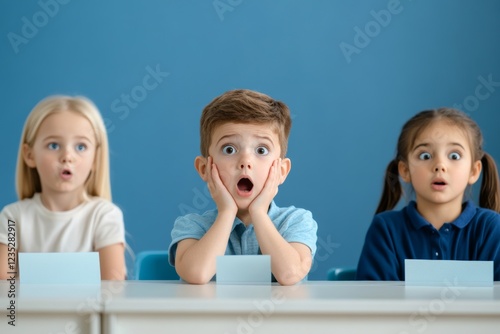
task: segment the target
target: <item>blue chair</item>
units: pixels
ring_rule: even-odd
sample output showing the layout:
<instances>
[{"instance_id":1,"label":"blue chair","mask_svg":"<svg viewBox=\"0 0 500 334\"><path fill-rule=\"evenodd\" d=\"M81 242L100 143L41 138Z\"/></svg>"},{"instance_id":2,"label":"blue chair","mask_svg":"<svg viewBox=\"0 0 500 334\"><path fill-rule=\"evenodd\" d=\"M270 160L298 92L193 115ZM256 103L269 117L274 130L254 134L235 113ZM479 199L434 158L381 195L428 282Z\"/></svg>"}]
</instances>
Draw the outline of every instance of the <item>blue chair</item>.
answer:
<instances>
[{"instance_id":1,"label":"blue chair","mask_svg":"<svg viewBox=\"0 0 500 334\"><path fill-rule=\"evenodd\" d=\"M356 279L356 268L351 268L333 267L328 271L327 276L327 280L332 281L352 281Z\"/></svg>"},{"instance_id":2,"label":"blue chair","mask_svg":"<svg viewBox=\"0 0 500 334\"><path fill-rule=\"evenodd\" d=\"M137 254L134 266L135 280L178 280L180 279L174 267L171 266L168 261L168 255L167 251L144 251Z\"/></svg>"}]
</instances>

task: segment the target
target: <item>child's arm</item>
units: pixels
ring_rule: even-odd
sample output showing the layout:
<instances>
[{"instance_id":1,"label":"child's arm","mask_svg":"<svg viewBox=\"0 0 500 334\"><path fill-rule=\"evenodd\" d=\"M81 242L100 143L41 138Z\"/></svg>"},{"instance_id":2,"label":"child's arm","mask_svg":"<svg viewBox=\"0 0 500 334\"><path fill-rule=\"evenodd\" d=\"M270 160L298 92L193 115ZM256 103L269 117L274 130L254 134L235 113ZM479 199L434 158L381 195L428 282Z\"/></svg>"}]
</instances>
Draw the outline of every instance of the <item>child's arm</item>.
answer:
<instances>
[{"instance_id":1,"label":"child's arm","mask_svg":"<svg viewBox=\"0 0 500 334\"><path fill-rule=\"evenodd\" d=\"M292 285L302 280L310 271L312 264L312 257L310 248L302 243L294 242L287 242L279 232L267 215L259 218L253 218L255 230L262 254L269 254L271 257L271 269L274 276L281 285Z\"/></svg>"},{"instance_id":2,"label":"child's arm","mask_svg":"<svg viewBox=\"0 0 500 334\"><path fill-rule=\"evenodd\" d=\"M6 273L10 272L14 272L17 270L15 269L13 270L9 269L8 264L8 249L7 245L0 243L0 280L4 280L8 279L12 276Z\"/></svg>"},{"instance_id":3,"label":"child's arm","mask_svg":"<svg viewBox=\"0 0 500 334\"><path fill-rule=\"evenodd\" d=\"M219 214L216 220L204 236L200 240L192 239L184 239L178 243L175 260L176 271L182 279L189 283L196 284L204 284L210 281L215 274L216 270L216 257L220 255L224 255L226 250L229 237L234 219L229 215L226 216Z\"/></svg>"},{"instance_id":4,"label":"child's arm","mask_svg":"<svg viewBox=\"0 0 500 334\"><path fill-rule=\"evenodd\" d=\"M125 265L124 252L124 245L120 243L118 244L110 245L102 248L98 250L99 254L101 277L102 280L124 280L126 277Z\"/></svg>"},{"instance_id":5,"label":"child's arm","mask_svg":"<svg viewBox=\"0 0 500 334\"><path fill-rule=\"evenodd\" d=\"M175 261L176 271L182 279L190 283L197 284L204 284L210 281L215 274L216 270L216 257L225 253L233 224L237 211L237 206L234 200L223 184L219 176L217 168L212 162L212 158L209 157L207 168L207 184L211 194L218 208L218 214L216 220L203 237L199 239L184 239L178 243L176 252Z\"/></svg>"},{"instance_id":6,"label":"child's arm","mask_svg":"<svg viewBox=\"0 0 500 334\"><path fill-rule=\"evenodd\" d=\"M278 282L283 285L292 285L303 279L308 273L312 265L312 257L310 248L302 243L294 242L290 243L286 241L276 228L268 215L269 207L274 197L276 196L281 179L279 171L281 159L275 161L271 167L265 186L261 192L250 205L249 210L256 235L260 248L263 254L269 254L271 258L272 273Z\"/></svg>"}]
</instances>

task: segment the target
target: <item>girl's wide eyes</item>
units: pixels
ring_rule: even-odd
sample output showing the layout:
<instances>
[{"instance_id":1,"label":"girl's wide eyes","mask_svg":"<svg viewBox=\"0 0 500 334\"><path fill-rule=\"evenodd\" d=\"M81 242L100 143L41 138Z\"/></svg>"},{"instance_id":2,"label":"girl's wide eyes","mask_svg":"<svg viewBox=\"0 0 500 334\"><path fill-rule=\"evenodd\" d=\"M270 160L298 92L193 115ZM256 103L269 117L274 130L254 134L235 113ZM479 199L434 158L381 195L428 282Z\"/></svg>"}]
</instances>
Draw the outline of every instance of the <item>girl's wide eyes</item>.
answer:
<instances>
[{"instance_id":1,"label":"girl's wide eyes","mask_svg":"<svg viewBox=\"0 0 500 334\"><path fill-rule=\"evenodd\" d=\"M86 150L87 148L88 147L84 144L79 144L76 146L76 150L79 152L82 152Z\"/></svg>"},{"instance_id":2,"label":"girl's wide eyes","mask_svg":"<svg viewBox=\"0 0 500 334\"><path fill-rule=\"evenodd\" d=\"M259 155L266 155L270 152L269 151L266 147L261 146L256 149L256 153Z\"/></svg>"},{"instance_id":3,"label":"girl's wide eyes","mask_svg":"<svg viewBox=\"0 0 500 334\"><path fill-rule=\"evenodd\" d=\"M234 146L230 145L227 145L222 148L222 150L223 154L230 155L232 155L236 153L236 148Z\"/></svg>"},{"instance_id":4,"label":"girl's wide eyes","mask_svg":"<svg viewBox=\"0 0 500 334\"><path fill-rule=\"evenodd\" d=\"M56 143L50 143L46 146L51 150L57 150L59 147L60 146Z\"/></svg>"},{"instance_id":5,"label":"girl's wide eyes","mask_svg":"<svg viewBox=\"0 0 500 334\"><path fill-rule=\"evenodd\" d=\"M454 160L460 160L461 158L461 154L457 152L453 152L448 155L448 157L449 159ZM431 154L427 152L422 152L424 153L419 154L418 158L421 160L428 160L432 158Z\"/></svg>"},{"instance_id":6,"label":"girl's wide eyes","mask_svg":"<svg viewBox=\"0 0 500 334\"><path fill-rule=\"evenodd\" d=\"M424 153L419 154L418 158L421 160L429 160L431 158L431 154L427 152L422 152Z\"/></svg>"},{"instance_id":7,"label":"girl's wide eyes","mask_svg":"<svg viewBox=\"0 0 500 334\"><path fill-rule=\"evenodd\" d=\"M78 144L75 146L75 150L78 152L82 152L86 150L87 149L87 145L82 143L80 144ZM57 150L61 147L60 146L58 143L52 142L54 143L49 143L47 146L49 150Z\"/></svg>"}]
</instances>

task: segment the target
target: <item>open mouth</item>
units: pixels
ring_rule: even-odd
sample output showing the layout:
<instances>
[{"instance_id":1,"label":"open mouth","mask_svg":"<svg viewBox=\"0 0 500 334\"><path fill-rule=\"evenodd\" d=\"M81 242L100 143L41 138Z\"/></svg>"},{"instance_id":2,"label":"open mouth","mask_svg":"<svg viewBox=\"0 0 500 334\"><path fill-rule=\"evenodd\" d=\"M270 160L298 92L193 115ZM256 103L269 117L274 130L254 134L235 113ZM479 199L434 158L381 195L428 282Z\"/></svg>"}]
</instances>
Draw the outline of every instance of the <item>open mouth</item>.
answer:
<instances>
[{"instance_id":1,"label":"open mouth","mask_svg":"<svg viewBox=\"0 0 500 334\"><path fill-rule=\"evenodd\" d=\"M237 185L239 191L245 192L249 192L251 191L253 187L253 183L247 178L244 178L240 179Z\"/></svg>"},{"instance_id":2,"label":"open mouth","mask_svg":"<svg viewBox=\"0 0 500 334\"><path fill-rule=\"evenodd\" d=\"M438 179L433 180L432 184L432 188L435 190L441 191L445 189L447 185L447 182L445 180L437 178Z\"/></svg>"},{"instance_id":3,"label":"open mouth","mask_svg":"<svg viewBox=\"0 0 500 334\"><path fill-rule=\"evenodd\" d=\"M62 171L62 175L69 176L73 175L72 174L70 170L65 169Z\"/></svg>"}]
</instances>

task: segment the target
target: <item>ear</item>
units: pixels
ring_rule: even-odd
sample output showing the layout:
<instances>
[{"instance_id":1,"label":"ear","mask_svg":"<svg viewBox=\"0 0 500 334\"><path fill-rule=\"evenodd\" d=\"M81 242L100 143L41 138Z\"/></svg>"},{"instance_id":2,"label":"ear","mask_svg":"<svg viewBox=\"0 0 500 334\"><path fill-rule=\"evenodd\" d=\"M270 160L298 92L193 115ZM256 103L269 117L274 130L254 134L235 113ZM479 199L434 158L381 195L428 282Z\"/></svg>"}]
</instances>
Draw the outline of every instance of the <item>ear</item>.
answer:
<instances>
[{"instance_id":1,"label":"ear","mask_svg":"<svg viewBox=\"0 0 500 334\"><path fill-rule=\"evenodd\" d=\"M36 163L35 163L33 151L31 147L27 144L26 143L22 145L22 152L24 161L28 167L33 168L37 167L36 166Z\"/></svg>"},{"instance_id":2,"label":"ear","mask_svg":"<svg viewBox=\"0 0 500 334\"><path fill-rule=\"evenodd\" d=\"M472 165L471 172L470 171L469 182L467 182L471 185L475 183L478 180L482 170L482 164L480 160L476 160Z\"/></svg>"},{"instance_id":3,"label":"ear","mask_svg":"<svg viewBox=\"0 0 500 334\"><path fill-rule=\"evenodd\" d=\"M291 169L291 161L289 158L285 158L281 160L281 163L279 167L280 175L280 184L283 184L287 177Z\"/></svg>"},{"instance_id":4,"label":"ear","mask_svg":"<svg viewBox=\"0 0 500 334\"><path fill-rule=\"evenodd\" d=\"M203 180L203 181L207 182L208 178L207 174L207 170L208 158L206 158L202 156L197 156L195 159L194 164L195 168L200 176Z\"/></svg>"},{"instance_id":5,"label":"ear","mask_svg":"<svg viewBox=\"0 0 500 334\"><path fill-rule=\"evenodd\" d=\"M404 162L403 161L399 161L398 164L398 170L399 174L404 182L409 183L411 182L411 178L409 169L408 165Z\"/></svg>"}]
</instances>

